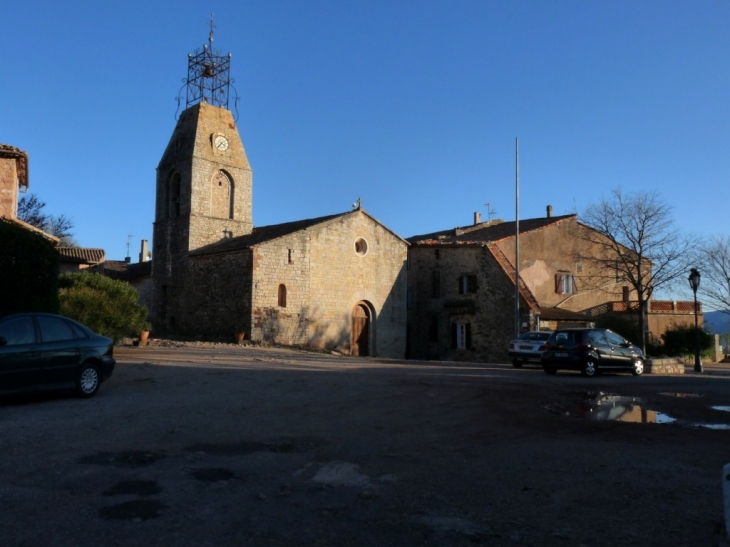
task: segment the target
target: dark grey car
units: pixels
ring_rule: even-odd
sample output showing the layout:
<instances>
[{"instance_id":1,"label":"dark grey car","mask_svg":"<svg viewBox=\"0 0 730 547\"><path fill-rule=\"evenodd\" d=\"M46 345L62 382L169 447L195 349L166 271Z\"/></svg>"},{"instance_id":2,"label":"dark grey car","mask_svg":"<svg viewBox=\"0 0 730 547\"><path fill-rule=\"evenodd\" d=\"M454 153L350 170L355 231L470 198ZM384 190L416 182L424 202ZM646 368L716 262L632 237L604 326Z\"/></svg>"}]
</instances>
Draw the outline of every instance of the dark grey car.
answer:
<instances>
[{"instance_id":1,"label":"dark grey car","mask_svg":"<svg viewBox=\"0 0 730 547\"><path fill-rule=\"evenodd\" d=\"M96 394L102 381L110 378L115 365L112 340L95 333L83 325L63 316L41 313L19 313L0 317L0 392L8 393L44 389L73 388L79 396L90 397Z\"/></svg>"},{"instance_id":2,"label":"dark grey car","mask_svg":"<svg viewBox=\"0 0 730 547\"><path fill-rule=\"evenodd\" d=\"M555 330L546 343L546 348L541 357L541 364L546 374L555 374L558 369L578 370L585 376L592 377L604 370L609 371L629 371L636 375L641 375L644 370L644 356L642 350L619 335L608 329L602 328L569 328Z\"/></svg>"}]
</instances>

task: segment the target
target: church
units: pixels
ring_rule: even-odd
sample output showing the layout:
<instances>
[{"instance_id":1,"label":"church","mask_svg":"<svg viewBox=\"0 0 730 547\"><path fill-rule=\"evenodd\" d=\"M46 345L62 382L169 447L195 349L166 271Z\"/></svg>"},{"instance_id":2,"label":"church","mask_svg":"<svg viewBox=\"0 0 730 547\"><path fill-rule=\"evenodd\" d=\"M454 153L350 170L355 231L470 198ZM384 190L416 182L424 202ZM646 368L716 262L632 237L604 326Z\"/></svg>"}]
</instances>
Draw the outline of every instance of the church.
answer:
<instances>
[{"instance_id":1,"label":"church","mask_svg":"<svg viewBox=\"0 0 730 547\"><path fill-rule=\"evenodd\" d=\"M358 202L352 210L332 215L260 227L254 226L252 214L252 170L228 102L230 86L230 58L212 50L212 32L208 44L188 57L186 103L157 168L155 217L153 233L152 298L150 317L156 332L223 338L240 331L250 341L328 349L352 355L404 358L406 351L407 242L367 213Z\"/></svg>"}]
</instances>

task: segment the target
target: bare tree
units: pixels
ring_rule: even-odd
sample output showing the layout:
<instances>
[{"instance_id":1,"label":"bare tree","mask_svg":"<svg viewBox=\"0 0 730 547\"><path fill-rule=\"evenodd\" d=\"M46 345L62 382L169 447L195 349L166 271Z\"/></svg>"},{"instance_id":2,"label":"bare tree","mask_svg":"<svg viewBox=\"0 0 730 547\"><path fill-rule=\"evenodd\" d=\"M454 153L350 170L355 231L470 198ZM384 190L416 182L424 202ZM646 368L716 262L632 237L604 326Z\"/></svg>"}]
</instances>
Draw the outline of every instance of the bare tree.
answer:
<instances>
[{"instance_id":1,"label":"bare tree","mask_svg":"<svg viewBox=\"0 0 730 547\"><path fill-rule=\"evenodd\" d=\"M711 239L699 249L700 259L697 263L702 264L702 279L698 292L707 297L707 304L712 308L730 314L730 237L722 236Z\"/></svg>"},{"instance_id":2,"label":"bare tree","mask_svg":"<svg viewBox=\"0 0 730 547\"><path fill-rule=\"evenodd\" d=\"M56 216L48 214L43 210L47 204L39 199L35 194L29 194L28 196L24 196L19 200L17 210L17 218L51 235L58 237L63 245L71 246L75 246L72 233L73 225L72 220L63 215Z\"/></svg>"},{"instance_id":3,"label":"bare tree","mask_svg":"<svg viewBox=\"0 0 730 547\"><path fill-rule=\"evenodd\" d=\"M674 227L671 208L654 192L638 192L625 194L618 188L611 191L611 197L589 206L582 216L581 221L596 231L588 236L591 245L586 246L590 255L581 258L592 262L596 270L605 272L607 278L619 283L624 283L632 288L638 299L639 327L641 334L641 348L646 351L646 314L648 302L656 290L668 285L688 271L692 249L689 238L680 234Z\"/></svg>"}]
</instances>

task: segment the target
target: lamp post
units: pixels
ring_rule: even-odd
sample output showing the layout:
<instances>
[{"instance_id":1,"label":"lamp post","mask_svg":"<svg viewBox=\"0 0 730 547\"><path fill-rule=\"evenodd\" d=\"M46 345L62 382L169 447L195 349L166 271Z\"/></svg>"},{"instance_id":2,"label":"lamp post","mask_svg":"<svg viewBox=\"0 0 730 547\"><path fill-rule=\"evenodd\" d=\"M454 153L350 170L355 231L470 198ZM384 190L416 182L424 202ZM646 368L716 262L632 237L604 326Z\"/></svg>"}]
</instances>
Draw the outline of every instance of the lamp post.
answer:
<instances>
[{"instance_id":1,"label":"lamp post","mask_svg":"<svg viewBox=\"0 0 730 547\"><path fill-rule=\"evenodd\" d=\"M691 268L690 274L688 280L694 294L695 333L695 360L694 371L701 373L703 372L703 368L700 355L700 348L699 335L698 318L697 293L700 283L701 274L696 268Z\"/></svg>"}]
</instances>

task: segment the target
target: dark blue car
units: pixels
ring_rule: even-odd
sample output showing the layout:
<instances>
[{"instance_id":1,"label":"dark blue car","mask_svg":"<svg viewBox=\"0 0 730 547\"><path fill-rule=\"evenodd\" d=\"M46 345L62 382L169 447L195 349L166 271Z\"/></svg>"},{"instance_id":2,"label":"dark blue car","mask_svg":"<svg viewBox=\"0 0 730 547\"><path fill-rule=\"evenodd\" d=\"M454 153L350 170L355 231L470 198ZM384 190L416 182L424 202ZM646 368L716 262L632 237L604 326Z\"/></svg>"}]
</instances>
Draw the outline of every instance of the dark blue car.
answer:
<instances>
[{"instance_id":1,"label":"dark blue car","mask_svg":"<svg viewBox=\"0 0 730 547\"><path fill-rule=\"evenodd\" d=\"M40 313L18 313L0 317L0 392L8 393L48 389L73 389L80 397L90 397L96 394L101 383L110 377L115 365L112 340L95 333L80 323L59 315Z\"/></svg>"}]
</instances>

